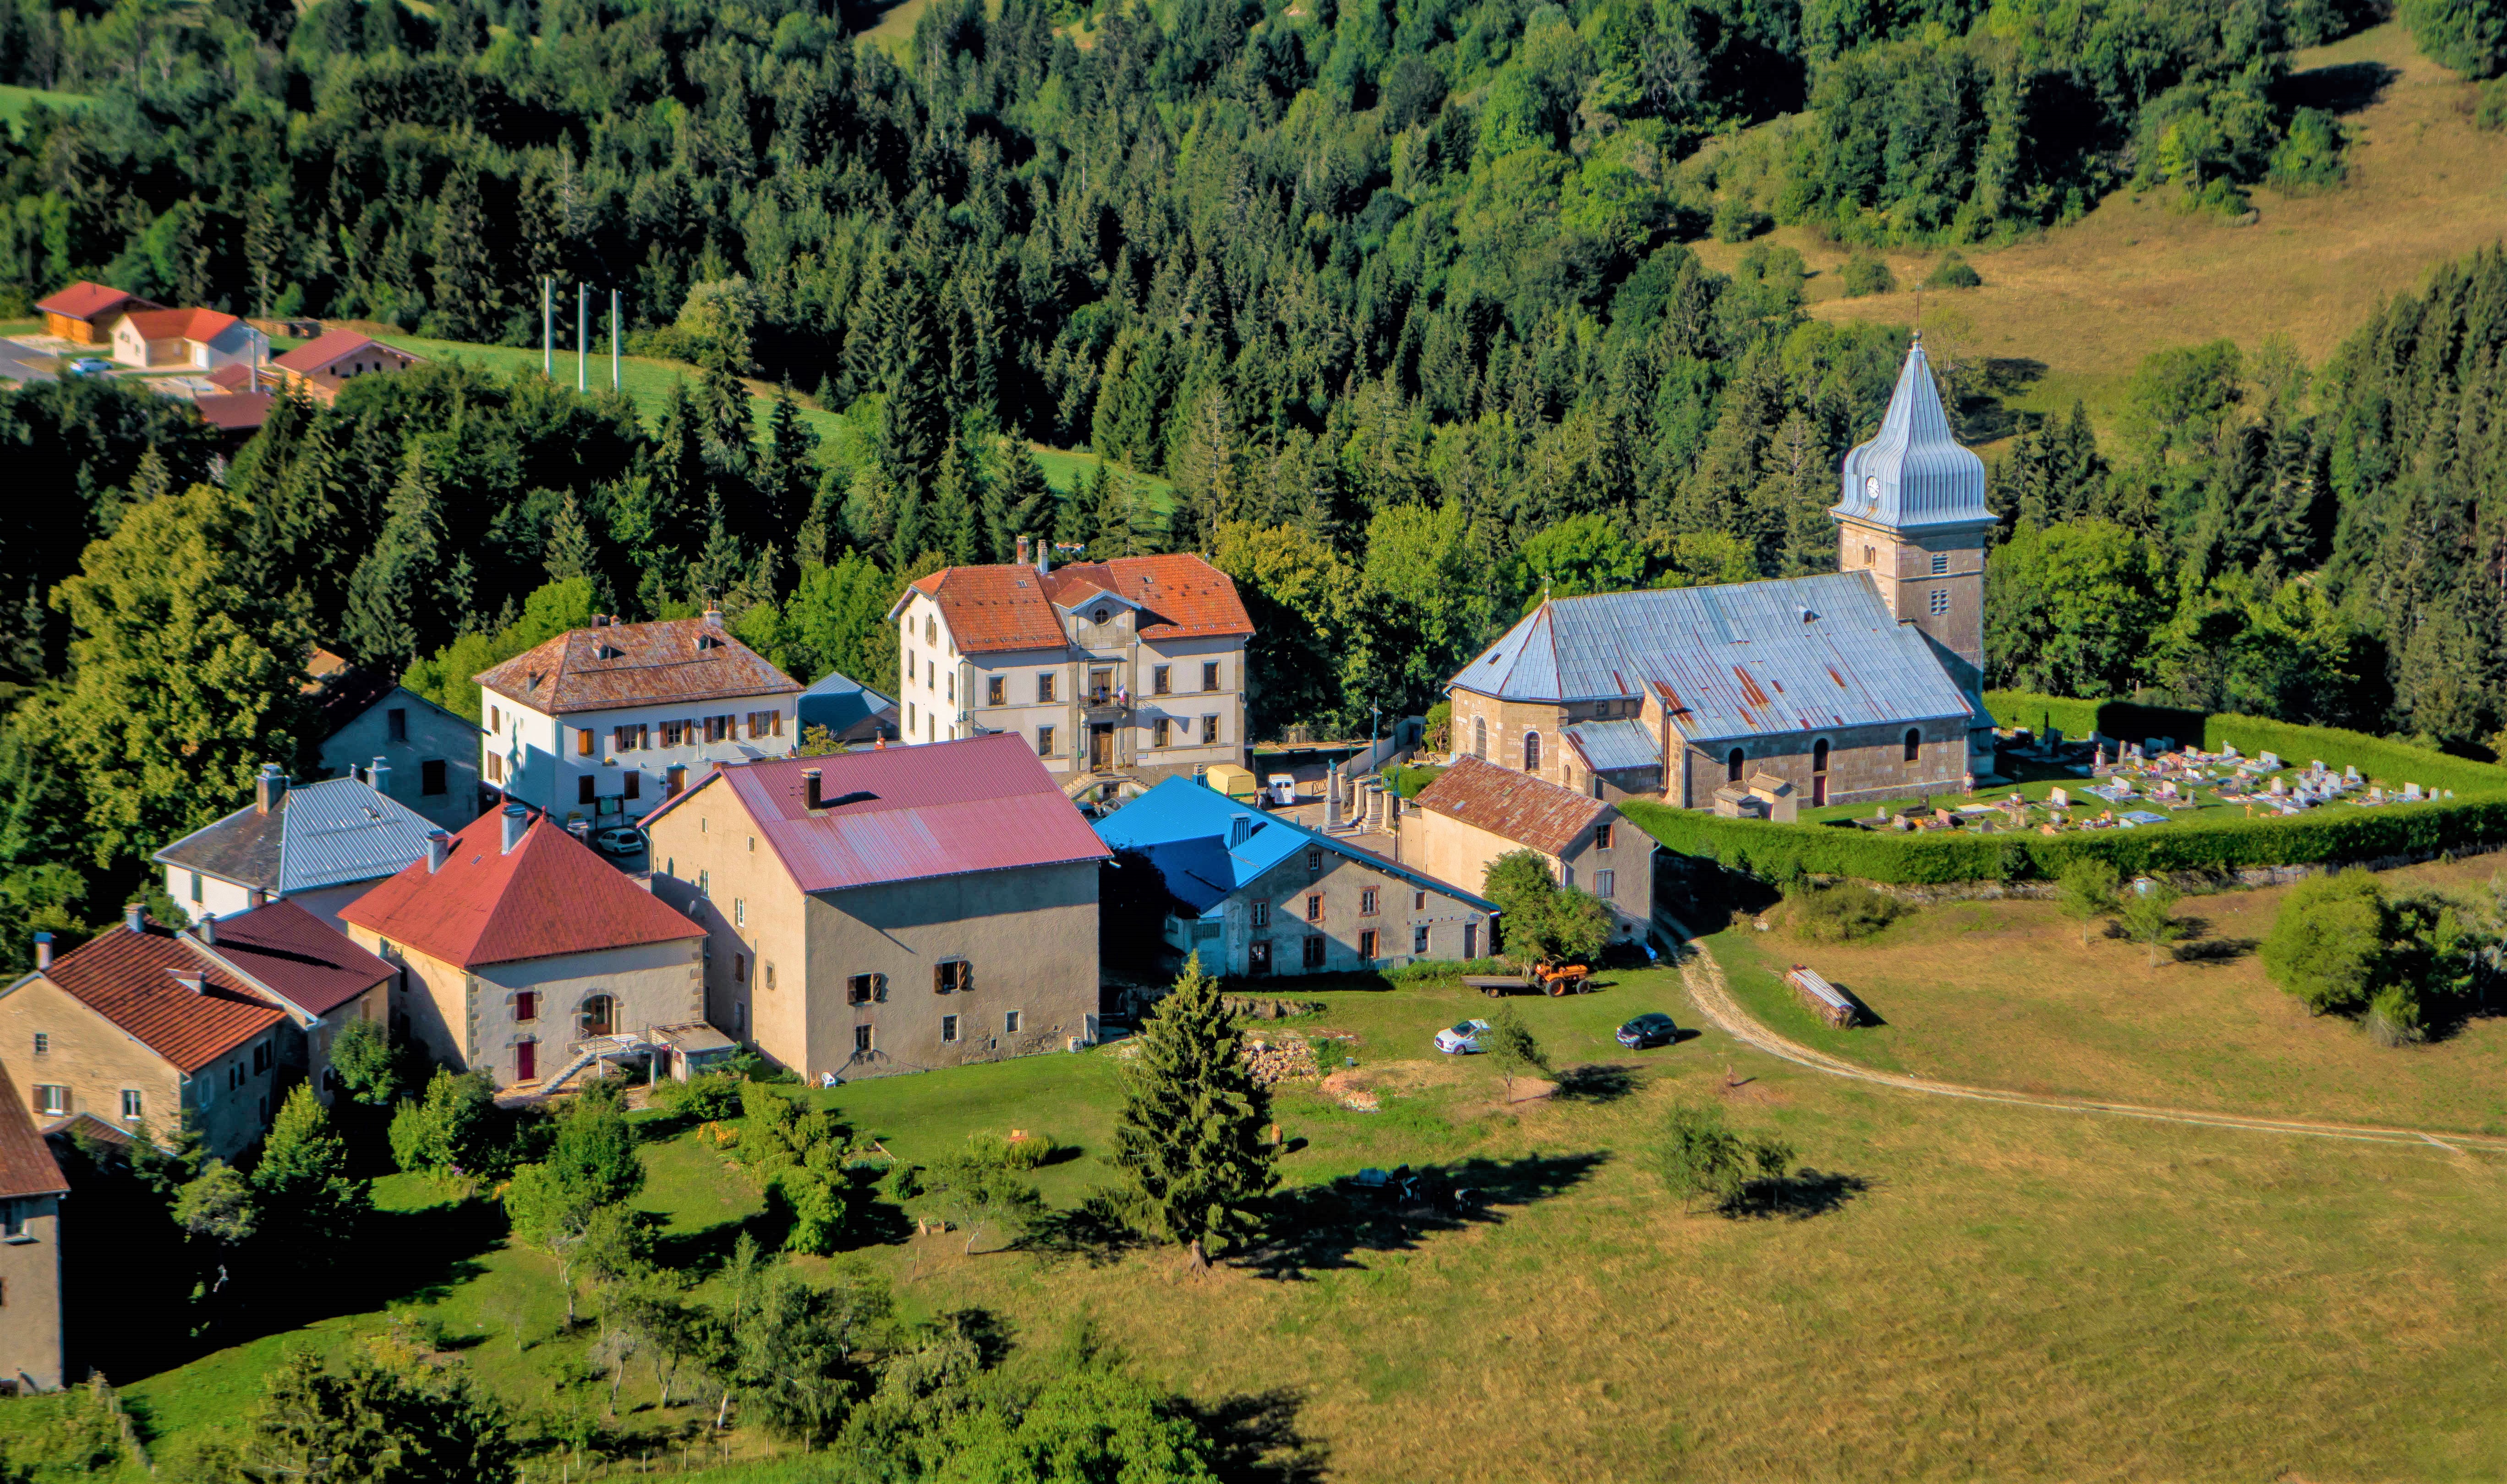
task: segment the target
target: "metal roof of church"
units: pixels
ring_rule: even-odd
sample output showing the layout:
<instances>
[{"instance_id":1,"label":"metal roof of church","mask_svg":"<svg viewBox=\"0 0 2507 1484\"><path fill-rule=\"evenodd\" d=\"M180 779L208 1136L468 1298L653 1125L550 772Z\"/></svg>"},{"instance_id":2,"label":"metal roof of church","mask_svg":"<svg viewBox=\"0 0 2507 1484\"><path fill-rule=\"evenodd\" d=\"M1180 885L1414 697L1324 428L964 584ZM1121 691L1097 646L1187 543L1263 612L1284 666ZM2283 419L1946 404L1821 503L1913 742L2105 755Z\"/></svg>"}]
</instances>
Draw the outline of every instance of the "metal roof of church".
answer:
<instances>
[{"instance_id":1,"label":"metal roof of church","mask_svg":"<svg viewBox=\"0 0 2507 1484\"><path fill-rule=\"evenodd\" d=\"M1567 704L1658 693L1677 729L1691 742L1968 716L1974 709L1918 629L1892 619L1867 574L1858 572L1547 600L1452 679L1452 686L1507 700Z\"/></svg>"},{"instance_id":2,"label":"metal roof of church","mask_svg":"<svg viewBox=\"0 0 2507 1484\"><path fill-rule=\"evenodd\" d=\"M1985 502L1985 473L1981 458L1955 441L1918 335L1910 346L1878 433L1847 453L1840 470L1840 501L1831 514L1907 530L1990 523L1994 519Z\"/></svg>"}]
</instances>

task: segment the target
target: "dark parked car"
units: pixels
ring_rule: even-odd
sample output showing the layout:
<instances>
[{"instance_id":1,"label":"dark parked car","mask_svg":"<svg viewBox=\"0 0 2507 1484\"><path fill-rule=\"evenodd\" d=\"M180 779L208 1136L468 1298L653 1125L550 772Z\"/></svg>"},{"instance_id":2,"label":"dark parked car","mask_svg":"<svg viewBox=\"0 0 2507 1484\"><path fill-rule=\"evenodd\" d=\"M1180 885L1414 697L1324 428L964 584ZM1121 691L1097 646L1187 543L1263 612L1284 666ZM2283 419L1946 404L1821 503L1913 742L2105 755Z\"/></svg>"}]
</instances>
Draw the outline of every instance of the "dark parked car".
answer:
<instances>
[{"instance_id":1,"label":"dark parked car","mask_svg":"<svg viewBox=\"0 0 2507 1484\"><path fill-rule=\"evenodd\" d=\"M1650 1013L1634 1018L1617 1029L1616 1038L1621 1046L1639 1049L1675 1042L1678 1034L1676 1024L1670 1016L1662 1013Z\"/></svg>"}]
</instances>

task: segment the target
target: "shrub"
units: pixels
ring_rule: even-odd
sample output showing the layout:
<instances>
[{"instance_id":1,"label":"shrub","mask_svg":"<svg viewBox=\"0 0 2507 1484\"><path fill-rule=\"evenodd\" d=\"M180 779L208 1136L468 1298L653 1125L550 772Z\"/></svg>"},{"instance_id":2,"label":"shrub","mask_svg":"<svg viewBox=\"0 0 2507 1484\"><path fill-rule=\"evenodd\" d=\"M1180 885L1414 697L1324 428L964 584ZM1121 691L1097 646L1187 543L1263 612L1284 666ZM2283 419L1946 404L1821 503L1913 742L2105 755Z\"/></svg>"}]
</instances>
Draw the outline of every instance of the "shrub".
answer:
<instances>
[{"instance_id":1,"label":"shrub","mask_svg":"<svg viewBox=\"0 0 2507 1484\"><path fill-rule=\"evenodd\" d=\"M2441 65L2475 78L2494 77L2507 69L2507 16L2493 0L2402 0L2401 18L2414 33L2422 53Z\"/></svg>"},{"instance_id":2,"label":"shrub","mask_svg":"<svg viewBox=\"0 0 2507 1484\"><path fill-rule=\"evenodd\" d=\"M1849 884L1810 889L1793 899L1793 927L1798 935L1814 942L1841 942L1877 933L1913 909L1895 898L1861 885Z\"/></svg>"},{"instance_id":3,"label":"shrub","mask_svg":"<svg viewBox=\"0 0 2507 1484\"><path fill-rule=\"evenodd\" d=\"M2487 83L2478 94L2473 117L2475 127L2493 131L2507 129L2507 77Z\"/></svg>"},{"instance_id":4,"label":"shrub","mask_svg":"<svg viewBox=\"0 0 2507 1484\"><path fill-rule=\"evenodd\" d=\"M1731 1211L1740 1205L1754 1180L1781 1178L1793 1162L1794 1150L1773 1140L1748 1140L1728 1130L1720 1105L1684 1102L1673 1104L1667 1122L1666 1139L1653 1153L1652 1166L1671 1195L1690 1204L1704 1200L1716 1211Z\"/></svg>"},{"instance_id":5,"label":"shrub","mask_svg":"<svg viewBox=\"0 0 2507 1484\"><path fill-rule=\"evenodd\" d=\"M2268 175L2270 185L2295 195L2326 190L2339 186L2347 173L2344 157L2346 141L2342 126L2333 116L2315 108L2298 108L2285 136L2271 154Z\"/></svg>"},{"instance_id":6,"label":"shrub","mask_svg":"<svg viewBox=\"0 0 2507 1484\"><path fill-rule=\"evenodd\" d=\"M1752 204L1745 197L1732 196L1720 202L1714 214L1712 231L1718 240L1729 243L1743 242L1766 231L1773 223L1771 217Z\"/></svg>"},{"instance_id":7,"label":"shrub","mask_svg":"<svg viewBox=\"0 0 2507 1484\"><path fill-rule=\"evenodd\" d=\"M666 1113L699 1122L711 1122L740 1116L744 1110L744 1079L728 1072L709 1072L690 1077L687 1081L665 1080L656 1087L651 1104Z\"/></svg>"},{"instance_id":8,"label":"shrub","mask_svg":"<svg viewBox=\"0 0 2507 1484\"><path fill-rule=\"evenodd\" d=\"M2081 923L2081 941L2087 947L2091 924L2116 910L2119 880L2115 867L2107 861L2084 857L2065 865L2058 881L2057 899L2060 910Z\"/></svg>"},{"instance_id":9,"label":"shrub","mask_svg":"<svg viewBox=\"0 0 2507 1484\"><path fill-rule=\"evenodd\" d=\"M2416 996L2408 985L2398 983L2385 986L2372 997L2365 1021L2365 1030L2380 1045L2390 1048L2421 1041L2425 1036Z\"/></svg>"},{"instance_id":10,"label":"shrub","mask_svg":"<svg viewBox=\"0 0 2507 1484\"><path fill-rule=\"evenodd\" d=\"M1849 257L1842 270L1841 278L1845 297L1864 297L1894 292L1898 286L1894 274L1884 261L1874 254L1857 253Z\"/></svg>"},{"instance_id":11,"label":"shrub","mask_svg":"<svg viewBox=\"0 0 2507 1484\"><path fill-rule=\"evenodd\" d=\"M1924 287L1938 289L1963 289L1979 287L1983 283L1980 273L1955 250L1946 252L1924 280Z\"/></svg>"},{"instance_id":12,"label":"shrub","mask_svg":"<svg viewBox=\"0 0 2507 1484\"><path fill-rule=\"evenodd\" d=\"M996 1169L1031 1171L1048 1162L1059 1147L1049 1134L1023 1130L1018 1138L979 1131L968 1136L964 1158Z\"/></svg>"},{"instance_id":13,"label":"shrub","mask_svg":"<svg viewBox=\"0 0 2507 1484\"><path fill-rule=\"evenodd\" d=\"M2317 1014L2353 1012L2369 1002L2382 974L2388 915L2382 887L2364 871L2347 871L2335 875L2311 877L2296 885L2285 897L2261 951L2262 961L2273 982Z\"/></svg>"},{"instance_id":14,"label":"shrub","mask_svg":"<svg viewBox=\"0 0 2507 1484\"><path fill-rule=\"evenodd\" d=\"M2125 894L2119 920L2128 939L2148 948L2151 966L2159 966L2163 950L2186 935L2188 929L2173 915L2181 894L2167 884L2146 883Z\"/></svg>"}]
</instances>

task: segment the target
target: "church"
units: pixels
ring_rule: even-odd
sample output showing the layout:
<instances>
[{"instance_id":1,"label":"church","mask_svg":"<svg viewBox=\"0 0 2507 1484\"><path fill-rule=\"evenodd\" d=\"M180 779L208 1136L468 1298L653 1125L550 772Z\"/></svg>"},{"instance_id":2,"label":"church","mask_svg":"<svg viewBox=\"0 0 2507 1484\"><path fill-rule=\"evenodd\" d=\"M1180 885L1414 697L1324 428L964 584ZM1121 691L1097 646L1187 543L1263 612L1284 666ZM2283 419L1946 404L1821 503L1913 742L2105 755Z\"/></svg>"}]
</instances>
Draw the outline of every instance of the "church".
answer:
<instances>
[{"instance_id":1,"label":"church","mask_svg":"<svg viewBox=\"0 0 2507 1484\"><path fill-rule=\"evenodd\" d=\"M1910 348L1878 433L1846 455L1840 473L1838 573L1796 578L1547 599L1450 680L1454 749L1602 798L1650 797L1687 808L1715 808L1717 792L1750 785L1810 807L1972 789L1993 771L1993 721L1981 703L1983 566L1995 519L1986 506L1983 462L1953 438L1918 336Z\"/></svg>"}]
</instances>

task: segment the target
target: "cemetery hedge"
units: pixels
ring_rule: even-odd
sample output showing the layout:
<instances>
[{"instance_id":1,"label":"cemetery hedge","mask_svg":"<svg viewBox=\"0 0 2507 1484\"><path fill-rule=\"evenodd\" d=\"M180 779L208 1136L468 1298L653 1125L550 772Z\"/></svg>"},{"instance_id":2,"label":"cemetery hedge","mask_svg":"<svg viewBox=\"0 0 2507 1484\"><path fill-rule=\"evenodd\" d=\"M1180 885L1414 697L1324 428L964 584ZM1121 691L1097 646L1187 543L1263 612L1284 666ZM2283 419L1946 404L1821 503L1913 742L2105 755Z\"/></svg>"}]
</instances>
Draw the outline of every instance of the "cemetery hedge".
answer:
<instances>
[{"instance_id":1,"label":"cemetery hedge","mask_svg":"<svg viewBox=\"0 0 2507 1484\"><path fill-rule=\"evenodd\" d=\"M1729 818L1643 800L1621 801L1620 812L1666 848L1773 882L1830 875L1903 886L2053 879L2074 858L2103 858L2124 874L2218 873L2252 867L2330 864L2482 851L2507 844L2507 769L2354 733L2230 714L2199 717L2190 712L1998 692L1987 694L1988 706L2004 723L2035 726L2046 713L2070 737L2099 731L2112 738L2189 737L2198 721L2206 750L2231 742L2249 755L2268 750L2301 766L2318 757L2334 768L2356 765L2364 777L2397 790L2406 782L2456 791L2453 799L2371 809L2338 804L2296 816L2182 818L2161 826L2063 833L1876 832L1846 823L1780 823Z\"/></svg>"}]
</instances>

